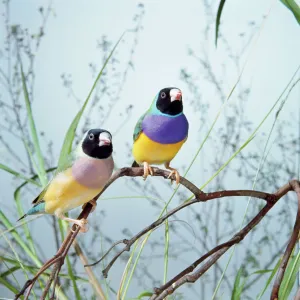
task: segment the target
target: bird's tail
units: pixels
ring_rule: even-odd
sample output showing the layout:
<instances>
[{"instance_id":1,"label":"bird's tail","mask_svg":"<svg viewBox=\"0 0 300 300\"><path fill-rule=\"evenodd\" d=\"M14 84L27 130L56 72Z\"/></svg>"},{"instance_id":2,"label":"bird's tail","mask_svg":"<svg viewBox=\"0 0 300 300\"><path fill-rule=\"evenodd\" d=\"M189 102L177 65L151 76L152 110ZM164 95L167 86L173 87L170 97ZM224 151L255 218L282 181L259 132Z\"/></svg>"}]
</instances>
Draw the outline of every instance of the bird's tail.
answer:
<instances>
[{"instance_id":1,"label":"bird's tail","mask_svg":"<svg viewBox=\"0 0 300 300\"><path fill-rule=\"evenodd\" d=\"M28 210L26 214L25 214L20 218L16 221L19 221L26 217L26 216L31 215L43 213L45 212L45 202L41 202L35 205L30 209Z\"/></svg>"},{"instance_id":2,"label":"bird's tail","mask_svg":"<svg viewBox=\"0 0 300 300\"><path fill-rule=\"evenodd\" d=\"M24 214L22 217L17 220L17 222L21 220L27 216L27 214Z\"/></svg>"},{"instance_id":3,"label":"bird's tail","mask_svg":"<svg viewBox=\"0 0 300 300\"><path fill-rule=\"evenodd\" d=\"M132 167L140 167L138 163L135 161L134 161L132 165Z\"/></svg>"}]
</instances>

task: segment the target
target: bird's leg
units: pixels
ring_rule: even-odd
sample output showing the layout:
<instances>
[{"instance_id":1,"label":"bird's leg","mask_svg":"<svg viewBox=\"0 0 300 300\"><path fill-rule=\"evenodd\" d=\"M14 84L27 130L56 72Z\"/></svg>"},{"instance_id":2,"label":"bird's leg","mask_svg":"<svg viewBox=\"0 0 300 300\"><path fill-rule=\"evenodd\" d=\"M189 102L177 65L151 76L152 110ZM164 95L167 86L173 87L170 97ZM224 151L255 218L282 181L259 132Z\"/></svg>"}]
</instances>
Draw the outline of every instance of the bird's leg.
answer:
<instances>
[{"instance_id":1,"label":"bird's leg","mask_svg":"<svg viewBox=\"0 0 300 300\"><path fill-rule=\"evenodd\" d=\"M89 203L93 206L92 207L91 213L95 210L97 205L97 201L94 199L91 200L87 203ZM86 203L85 203L82 207L83 210L86 206L88 204Z\"/></svg>"},{"instance_id":2,"label":"bird's leg","mask_svg":"<svg viewBox=\"0 0 300 300\"><path fill-rule=\"evenodd\" d=\"M80 228L80 232L82 232L84 233L88 231L88 227L87 229L86 224L89 222L85 219L84 218L79 220L66 217L62 212L57 212L59 213L55 213L57 217L65 221L71 222L79 226Z\"/></svg>"},{"instance_id":3,"label":"bird's leg","mask_svg":"<svg viewBox=\"0 0 300 300\"><path fill-rule=\"evenodd\" d=\"M153 171L150 165L146 162L143 163L144 167L144 173L143 177L145 181L148 176L150 171L151 176L153 175Z\"/></svg>"},{"instance_id":4,"label":"bird's leg","mask_svg":"<svg viewBox=\"0 0 300 300\"><path fill-rule=\"evenodd\" d=\"M165 163L165 168L169 170L171 170L171 171L168 177L169 178L174 174L175 174L176 182L177 186L180 182L180 177L179 172L175 169L171 167L170 166L170 162L166 162L168 163ZM171 180L171 184L173 182L172 178Z\"/></svg>"}]
</instances>

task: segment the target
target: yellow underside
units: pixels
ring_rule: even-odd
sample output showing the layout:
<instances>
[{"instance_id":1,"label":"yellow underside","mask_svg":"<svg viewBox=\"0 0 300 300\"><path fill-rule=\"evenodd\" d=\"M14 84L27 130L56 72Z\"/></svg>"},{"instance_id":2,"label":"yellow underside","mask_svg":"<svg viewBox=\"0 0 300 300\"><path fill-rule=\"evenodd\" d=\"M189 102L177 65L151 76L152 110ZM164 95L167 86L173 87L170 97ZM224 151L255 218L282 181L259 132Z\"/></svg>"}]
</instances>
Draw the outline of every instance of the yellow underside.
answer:
<instances>
[{"instance_id":1,"label":"yellow underside","mask_svg":"<svg viewBox=\"0 0 300 300\"><path fill-rule=\"evenodd\" d=\"M103 188L91 189L84 186L75 181L72 175L71 168L59 174L53 179L48 188L43 198L46 204L45 209L46 213L53 214L63 213L68 211L74 208L82 205L86 203L95 197Z\"/></svg>"},{"instance_id":2,"label":"yellow underside","mask_svg":"<svg viewBox=\"0 0 300 300\"><path fill-rule=\"evenodd\" d=\"M180 149L183 144L184 144L185 140L177 143L171 144L162 144L155 142L148 138L145 134L141 133L138 138L134 143L133 148L133 155L136 162L141 163L146 162L150 164L163 164L172 160Z\"/></svg>"}]
</instances>

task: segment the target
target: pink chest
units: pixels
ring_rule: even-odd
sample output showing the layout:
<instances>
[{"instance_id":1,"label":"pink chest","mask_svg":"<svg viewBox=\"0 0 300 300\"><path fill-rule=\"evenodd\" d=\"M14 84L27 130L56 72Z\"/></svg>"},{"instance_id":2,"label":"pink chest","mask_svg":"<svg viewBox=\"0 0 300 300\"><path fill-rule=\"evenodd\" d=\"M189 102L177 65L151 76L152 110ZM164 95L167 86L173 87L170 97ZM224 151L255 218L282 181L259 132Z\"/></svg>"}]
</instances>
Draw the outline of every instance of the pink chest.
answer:
<instances>
[{"instance_id":1,"label":"pink chest","mask_svg":"<svg viewBox=\"0 0 300 300\"><path fill-rule=\"evenodd\" d=\"M72 167L72 175L77 182L86 187L94 189L102 188L106 183L111 176L114 167L114 163L112 157L105 159L95 159L87 157L82 157L77 159L74 163Z\"/></svg>"}]
</instances>

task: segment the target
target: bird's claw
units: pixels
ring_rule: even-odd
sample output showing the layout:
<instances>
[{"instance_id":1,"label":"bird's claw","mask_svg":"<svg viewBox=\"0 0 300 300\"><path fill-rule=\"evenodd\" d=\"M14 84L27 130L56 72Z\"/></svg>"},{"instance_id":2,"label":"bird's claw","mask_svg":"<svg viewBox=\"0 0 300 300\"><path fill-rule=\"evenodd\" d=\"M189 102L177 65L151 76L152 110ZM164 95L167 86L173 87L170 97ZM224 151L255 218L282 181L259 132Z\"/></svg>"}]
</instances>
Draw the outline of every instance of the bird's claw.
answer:
<instances>
[{"instance_id":1,"label":"bird's claw","mask_svg":"<svg viewBox=\"0 0 300 300\"><path fill-rule=\"evenodd\" d=\"M149 174L149 172L152 177L153 175L154 174L152 169L150 165L148 163L144 162L144 173L143 178L145 181Z\"/></svg>"},{"instance_id":2,"label":"bird's claw","mask_svg":"<svg viewBox=\"0 0 300 300\"><path fill-rule=\"evenodd\" d=\"M87 220L83 218L84 219L76 220L75 219L74 224L78 225L80 228L79 232L85 233L89 230L88 229L86 225L88 224L88 221ZM74 232L72 229L71 227L71 231Z\"/></svg>"},{"instance_id":3,"label":"bird's claw","mask_svg":"<svg viewBox=\"0 0 300 300\"><path fill-rule=\"evenodd\" d=\"M175 169L173 169L170 173L168 177L168 179L170 179L171 177L171 183L172 185L174 180L173 178L172 180L171 176L172 178L172 175L175 175L175 179L177 185L179 185L180 181L180 177L179 172Z\"/></svg>"}]
</instances>

